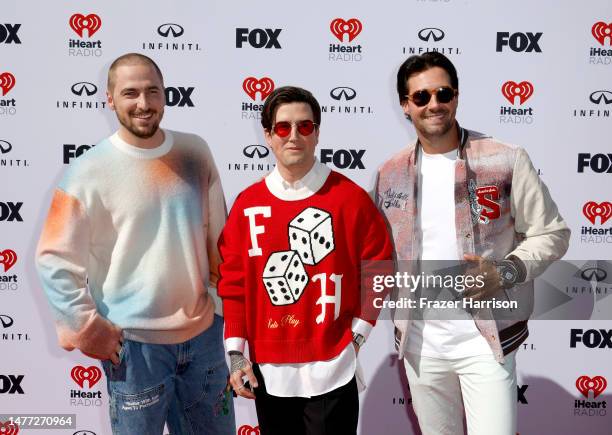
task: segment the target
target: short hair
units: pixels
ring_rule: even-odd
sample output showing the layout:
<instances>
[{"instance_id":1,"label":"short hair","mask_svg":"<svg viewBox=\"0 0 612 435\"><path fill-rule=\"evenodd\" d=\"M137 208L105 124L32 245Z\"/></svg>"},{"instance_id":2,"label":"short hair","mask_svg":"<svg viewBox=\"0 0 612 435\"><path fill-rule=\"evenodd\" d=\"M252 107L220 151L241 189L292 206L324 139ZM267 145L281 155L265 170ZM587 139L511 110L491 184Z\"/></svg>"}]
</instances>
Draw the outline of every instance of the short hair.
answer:
<instances>
[{"instance_id":1,"label":"short hair","mask_svg":"<svg viewBox=\"0 0 612 435\"><path fill-rule=\"evenodd\" d=\"M302 88L291 86L285 86L276 89L266 98L262 112L261 123L265 130L271 130L276 111L280 105L297 102L306 103L310 106L314 117L314 123L320 126L321 120L321 109L319 104L312 93Z\"/></svg>"},{"instance_id":2,"label":"short hair","mask_svg":"<svg viewBox=\"0 0 612 435\"><path fill-rule=\"evenodd\" d=\"M138 53L127 53L115 59L109 68L108 74L107 85L107 89L111 90L114 88L115 76L115 72L118 67L126 65L148 64L153 67L160 79L163 85L163 75L160 69L156 63L149 57Z\"/></svg>"},{"instance_id":3,"label":"short hair","mask_svg":"<svg viewBox=\"0 0 612 435\"><path fill-rule=\"evenodd\" d=\"M458 89L458 78L456 69L452 62L445 56L438 52L427 52L421 55L415 55L408 58L404 62L399 68L397 75L397 90L400 104L404 103L408 94L408 79L413 75L425 71L434 67L440 67L446 71L450 78L451 85L454 89Z\"/></svg>"}]
</instances>

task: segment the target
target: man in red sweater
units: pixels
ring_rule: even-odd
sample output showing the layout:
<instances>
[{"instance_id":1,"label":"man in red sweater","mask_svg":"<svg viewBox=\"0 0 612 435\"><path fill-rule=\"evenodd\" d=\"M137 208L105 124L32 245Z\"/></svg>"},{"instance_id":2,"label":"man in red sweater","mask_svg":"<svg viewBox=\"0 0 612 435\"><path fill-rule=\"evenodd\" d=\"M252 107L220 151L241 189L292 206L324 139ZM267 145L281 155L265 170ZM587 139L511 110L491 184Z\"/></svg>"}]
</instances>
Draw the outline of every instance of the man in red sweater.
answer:
<instances>
[{"instance_id":1,"label":"man in red sweater","mask_svg":"<svg viewBox=\"0 0 612 435\"><path fill-rule=\"evenodd\" d=\"M232 363L231 384L238 395L255 400L260 429L263 435L287 434L356 434L358 419L357 354L374 324L377 313L372 310L373 292L366 287L362 298L360 287L364 274L361 261L391 260L392 248L384 221L366 192L346 177L329 169L314 157L321 119L320 105L309 91L295 87L281 87L268 96L261 114L266 141L276 157L276 168L268 176L244 190L236 199L219 242L222 259L218 292L223 299L226 344ZM249 360L243 354L246 341L249 345Z\"/></svg>"}]
</instances>

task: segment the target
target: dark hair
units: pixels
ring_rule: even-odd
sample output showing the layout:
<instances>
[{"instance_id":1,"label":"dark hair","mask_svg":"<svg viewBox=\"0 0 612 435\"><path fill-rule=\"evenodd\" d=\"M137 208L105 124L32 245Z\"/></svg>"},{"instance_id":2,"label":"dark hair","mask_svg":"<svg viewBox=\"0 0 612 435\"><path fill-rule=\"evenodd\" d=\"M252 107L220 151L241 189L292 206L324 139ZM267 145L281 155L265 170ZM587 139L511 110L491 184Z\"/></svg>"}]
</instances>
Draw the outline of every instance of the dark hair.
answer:
<instances>
[{"instance_id":1,"label":"dark hair","mask_svg":"<svg viewBox=\"0 0 612 435\"><path fill-rule=\"evenodd\" d=\"M111 92L114 87L115 77L115 70L119 67L125 65L148 64L154 68L160 79L163 85L163 76L161 71L157 64L149 57L138 53L127 53L115 59L109 68L108 75L107 83L107 87Z\"/></svg>"},{"instance_id":2,"label":"dark hair","mask_svg":"<svg viewBox=\"0 0 612 435\"><path fill-rule=\"evenodd\" d=\"M281 105L289 103L299 102L309 104L313 113L315 123L320 126L321 120L321 109L319 104L312 93L302 88L291 86L285 86L275 89L266 99L262 110L261 123L265 130L271 130L276 113L277 108Z\"/></svg>"},{"instance_id":3,"label":"dark hair","mask_svg":"<svg viewBox=\"0 0 612 435\"><path fill-rule=\"evenodd\" d=\"M434 67L440 67L446 71L450 78L451 85L454 89L458 89L458 78L456 70L453 64L447 57L440 53L436 52L428 52L421 55L415 55L408 58L400 67L397 74L397 90L400 104L404 103L408 94L408 79L413 75L427 70Z\"/></svg>"}]
</instances>

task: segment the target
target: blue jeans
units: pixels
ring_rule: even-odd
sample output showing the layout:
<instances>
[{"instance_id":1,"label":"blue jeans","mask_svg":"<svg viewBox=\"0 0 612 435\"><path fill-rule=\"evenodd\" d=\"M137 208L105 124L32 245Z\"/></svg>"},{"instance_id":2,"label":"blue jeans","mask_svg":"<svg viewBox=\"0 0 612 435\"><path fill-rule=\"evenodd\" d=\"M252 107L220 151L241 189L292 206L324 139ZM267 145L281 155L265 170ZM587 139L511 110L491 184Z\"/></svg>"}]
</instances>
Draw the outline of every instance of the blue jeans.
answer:
<instances>
[{"instance_id":1,"label":"blue jeans","mask_svg":"<svg viewBox=\"0 0 612 435\"><path fill-rule=\"evenodd\" d=\"M201 334L183 343L172 345L149 344L125 340L120 357L120 365L114 365L109 361L101 362L107 377L107 383L110 399L110 416L113 435L161 435L166 422L172 435L194 434L232 435L236 433L234 410L231 390L226 389L229 373L225 358L222 336L223 319L216 315L210 328Z\"/></svg>"}]
</instances>

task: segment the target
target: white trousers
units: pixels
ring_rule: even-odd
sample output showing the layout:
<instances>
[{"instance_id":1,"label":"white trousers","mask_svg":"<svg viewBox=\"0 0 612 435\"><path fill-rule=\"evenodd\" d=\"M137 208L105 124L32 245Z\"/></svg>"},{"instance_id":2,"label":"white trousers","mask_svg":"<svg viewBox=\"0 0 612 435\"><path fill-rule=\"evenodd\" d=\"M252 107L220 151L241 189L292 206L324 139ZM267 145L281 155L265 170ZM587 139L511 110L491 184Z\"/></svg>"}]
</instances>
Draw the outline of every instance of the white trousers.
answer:
<instances>
[{"instance_id":1,"label":"white trousers","mask_svg":"<svg viewBox=\"0 0 612 435\"><path fill-rule=\"evenodd\" d=\"M492 355L485 355L448 360L424 357L407 352L404 362L411 393L413 406L423 435L464 435L464 409L468 435L516 435L517 397L515 362L515 351L506 356L503 365L497 362Z\"/></svg>"}]
</instances>

